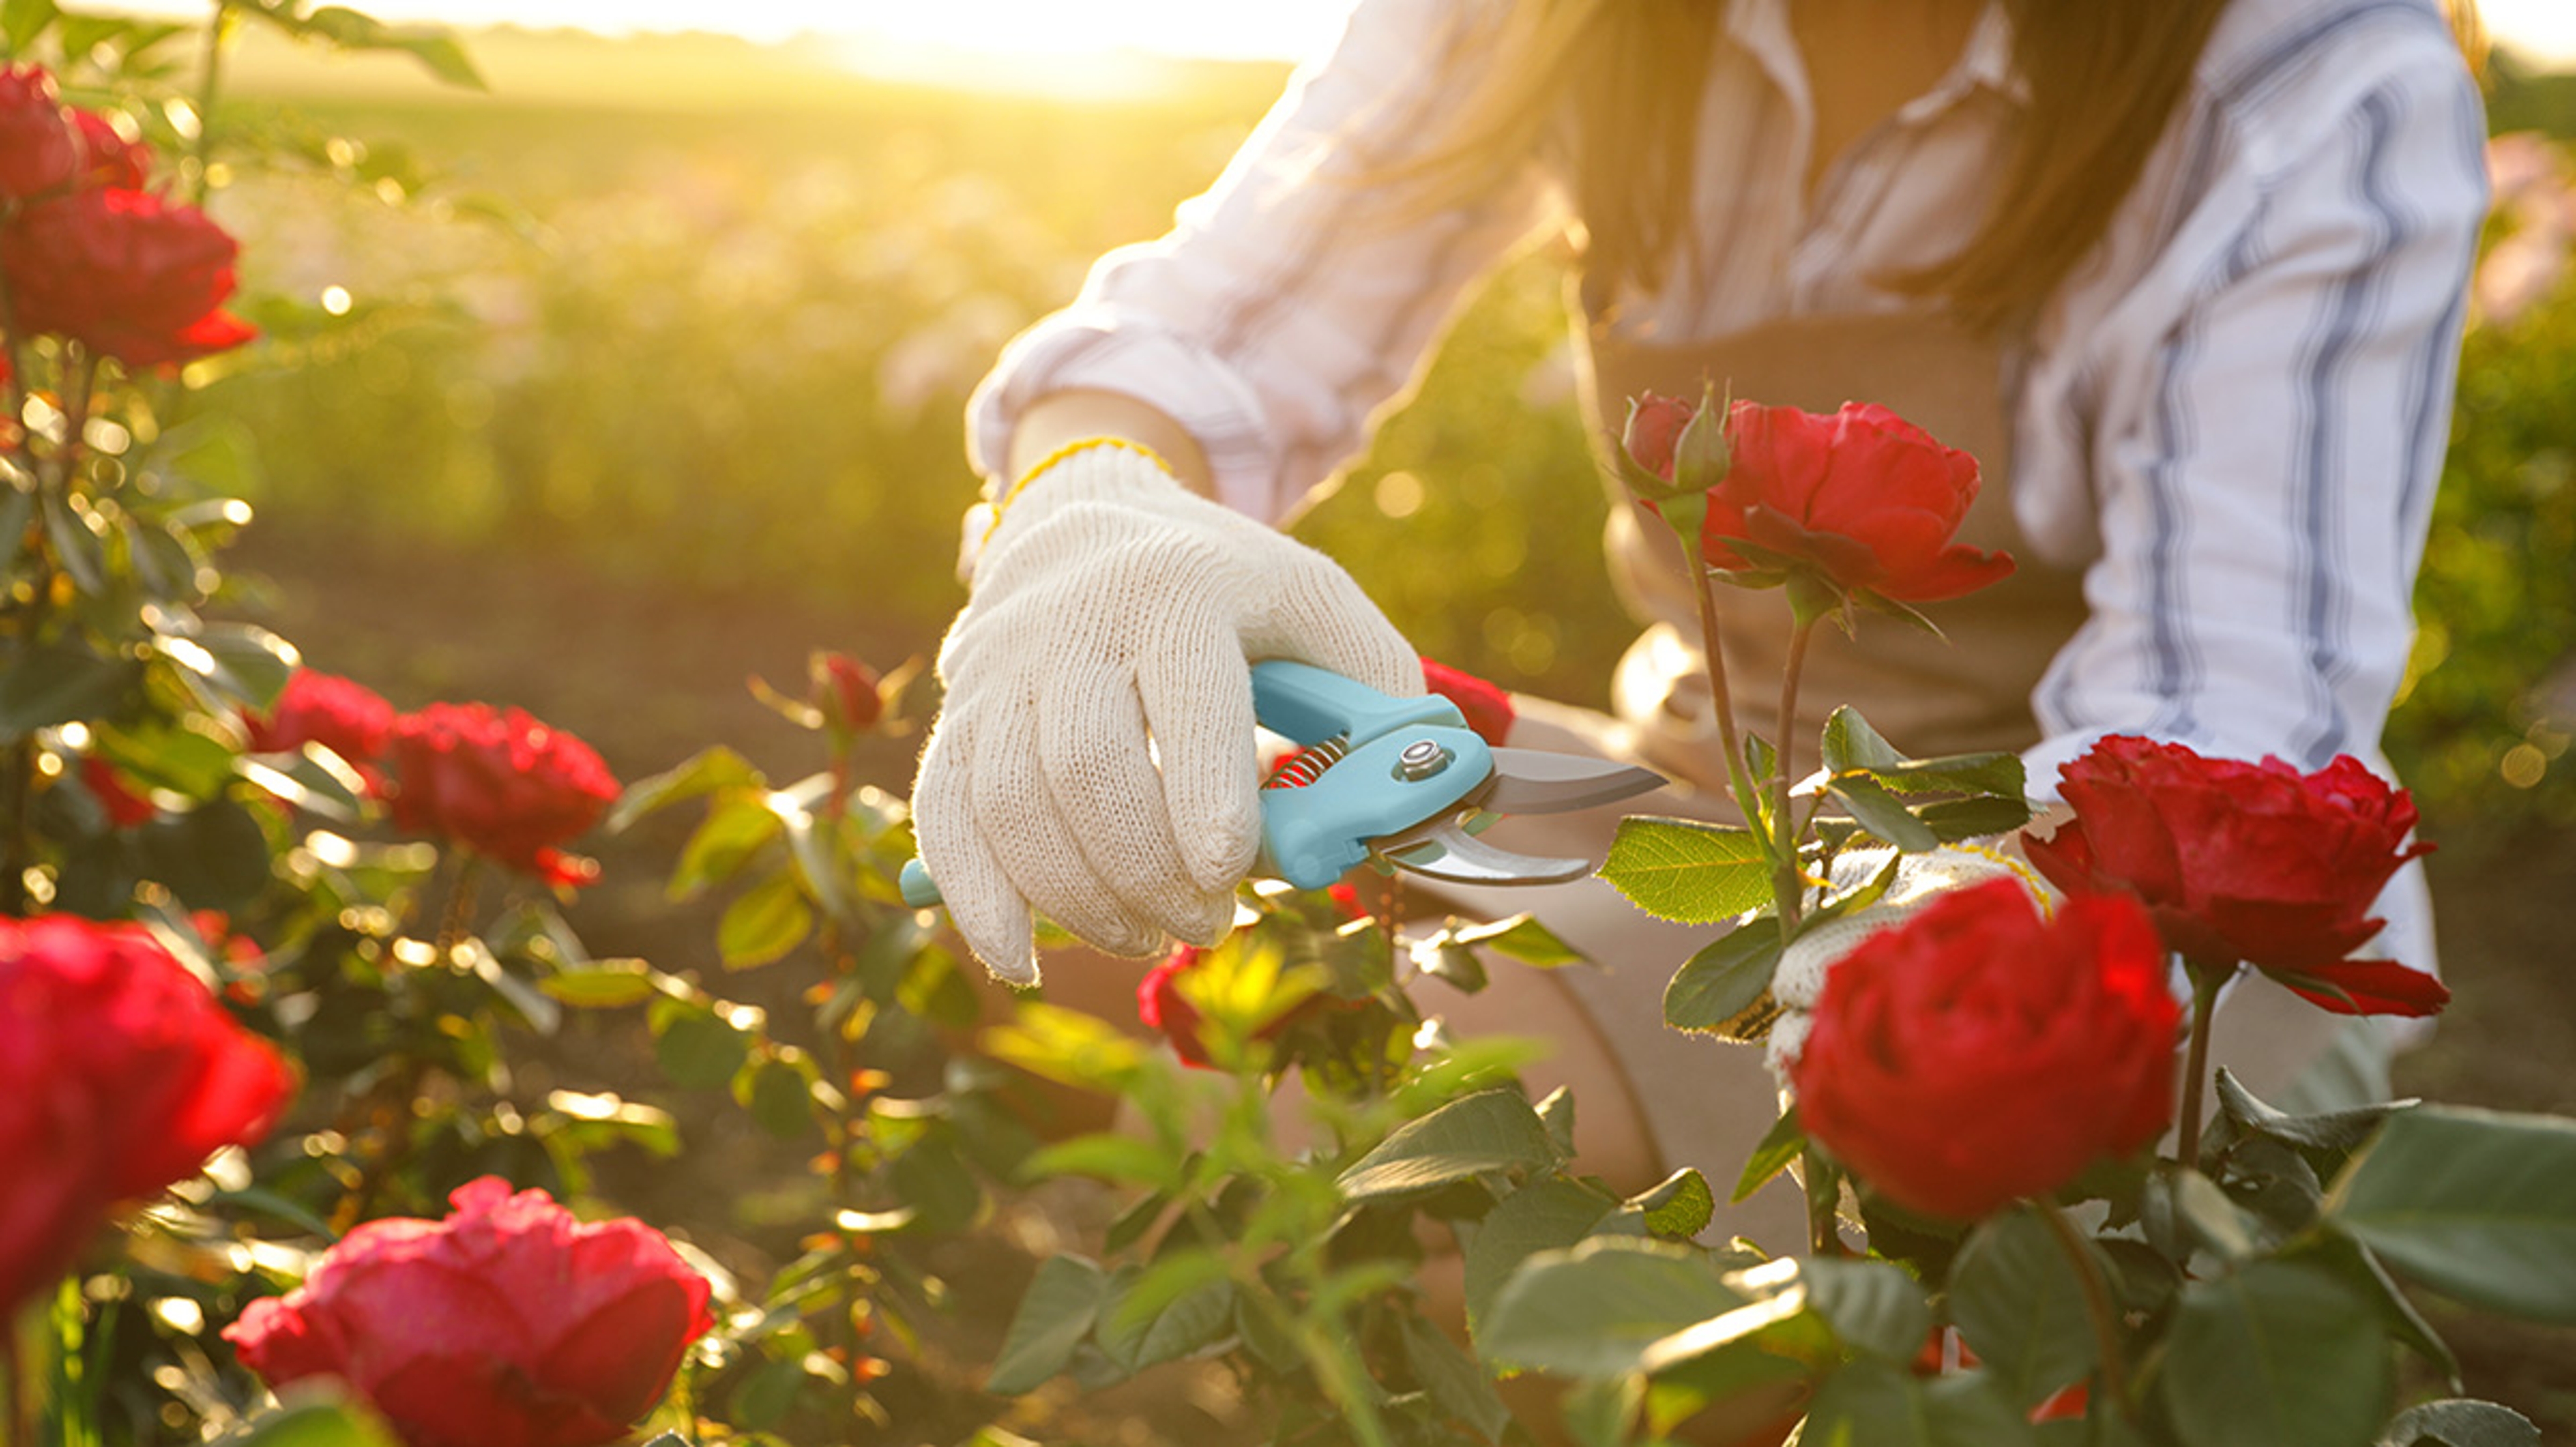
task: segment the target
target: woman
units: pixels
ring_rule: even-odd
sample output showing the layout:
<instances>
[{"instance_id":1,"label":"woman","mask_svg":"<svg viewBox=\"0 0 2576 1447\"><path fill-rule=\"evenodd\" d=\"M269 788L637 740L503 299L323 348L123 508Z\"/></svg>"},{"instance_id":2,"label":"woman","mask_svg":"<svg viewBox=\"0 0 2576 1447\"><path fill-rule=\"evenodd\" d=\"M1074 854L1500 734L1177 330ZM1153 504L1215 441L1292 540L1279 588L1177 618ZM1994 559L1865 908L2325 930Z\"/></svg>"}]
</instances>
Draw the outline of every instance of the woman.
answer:
<instances>
[{"instance_id":1,"label":"woman","mask_svg":"<svg viewBox=\"0 0 2576 1447\"><path fill-rule=\"evenodd\" d=\"M978 468L1014 480L940 664L951 689L915 793L922 848L969 943L1005 978L1033 979L1029 906L1118 954L1221 933L1256 834L1244 657L1299 656L1396 693L1419 689L1414 653L1330 562L1265 528L1360 447L1470 283L1532 237L1573 236L1595 416L1613 428L1638 390L1696 395L1704 377L1743 397L1828 410L1847 398L1880 401L1981 458L1989 481L1966 540L2018 554L2014 582L1940 611L1946 650L1883 627L1811 668L1805 698L1854 704L1909 751L2019 747L2036 792L2105 732L2145 733L2235 757L2371 757L2410 644L2409 596L2443 448L2466 278L2484 205L2479 100L2434 0L1363 0L1336 54L1302 75L1210 193L1184 207L1171 236L1103 258L1074 305L1014 341L970 409ZM1588 981L1547 977L1453 1013L1505 1028L1568 1018L1556 1067L1584 1103L1585 1157L1617 1175L1738 1161L1771 1112L1749 1060L1663 1031L1654 1002L1679 951L1663 946ZM1715 771L1686 602L1625 511L1613 510L1613 558L1652 625L1620 667L1616 721L1533 706L1515 743L1590 742L1701 780ZM1733 666L1764 677L1784 627L1737 606L1725 639ZM1577 941L1612 918L1595 893L1536 907ZM2419 879L2388 951L2430 965ZM2309 1022L2244 999L2228 1015L2258 1034ZM2323 1043L2272 1040L2273 1055L2304 1060Z\"/></svg>"}]
</instances>

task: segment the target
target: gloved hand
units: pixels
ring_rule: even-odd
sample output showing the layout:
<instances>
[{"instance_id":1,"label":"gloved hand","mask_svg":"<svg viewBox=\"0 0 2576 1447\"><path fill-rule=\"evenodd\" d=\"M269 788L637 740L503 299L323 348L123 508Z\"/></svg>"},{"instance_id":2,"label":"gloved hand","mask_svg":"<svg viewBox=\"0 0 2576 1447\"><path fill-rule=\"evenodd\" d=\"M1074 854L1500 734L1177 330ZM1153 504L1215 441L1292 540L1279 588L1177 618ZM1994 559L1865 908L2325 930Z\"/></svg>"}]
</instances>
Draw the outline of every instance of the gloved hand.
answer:
<instances>
[{"instance_id":1,"label":"gloved hand","mask_svg":"<svg viewBox=\"0 0 2576 1447\"><path fill-rule=\"evenodd\" d=\"M921 856L969 947L1004 981L1034 983L1032 909L1107 952L1138 957L1159 951L1168 936L1211 945L1232 926L1234 888L1255 863L1261 824L1249 661L1287 657L1332 670L1393 696L1423 692L1419 656L1341 568L1324 555L1184 487L1143 450L1104 441L1060 454L1018 490L976 564L971 600L951 626L937 662L946 698L917 775L912 812Z\"/></svg>"},{"instance_id":2,"label":"gloved hand","mask_svg":"<svg viewBox=\"0 0 2576 1447\"><path fill-rule=\"evenodd\" d=\"M1772 997L1782 1009L1765 1042L1767 1064L1783 1091L1788 1089L1789 1069L1798 1056L1812 1024L1813 1012L1831 968L1869 936L1897 924L1947 892L2007 876L2018 879L2037 896L2046 898L2036 874L1997 851L1945 844L1928 852L1904 856L1886 893L1872 905L1805 931L1789 945L1773 978ZM1882 848L1852 851L1835 857L1829 887L1810 902L1815 905L1863 887L1884 869L1893 850Z\"/></svg>"}]
</instances>

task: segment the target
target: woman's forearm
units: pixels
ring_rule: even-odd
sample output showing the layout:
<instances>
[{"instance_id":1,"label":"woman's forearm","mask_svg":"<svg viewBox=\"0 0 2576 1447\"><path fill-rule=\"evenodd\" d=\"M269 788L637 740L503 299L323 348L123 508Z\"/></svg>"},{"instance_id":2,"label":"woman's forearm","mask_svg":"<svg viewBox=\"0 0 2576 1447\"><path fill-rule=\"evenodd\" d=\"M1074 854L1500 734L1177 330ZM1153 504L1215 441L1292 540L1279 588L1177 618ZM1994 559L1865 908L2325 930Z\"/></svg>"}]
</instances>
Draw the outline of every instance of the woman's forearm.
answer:
<instances>
[{"instance_id":1,"label":"woman's forearm","mask_svg":"<svg viewBox=\"0 0 2576 1447\"><path fill-rule=\"evenodd\" d=\"M1213 477L1203 451L1191 435L1162 411L1134 398L1118 393L1085 389L1070 389L1043 396L1024 409L1013 431L1008 460L1008 477L1018 479L1066 444L1096 437L1117 437L1142 444L1163 459L1186 486L1203 495L1213 496Z\"/></svg>"}]
</instances>

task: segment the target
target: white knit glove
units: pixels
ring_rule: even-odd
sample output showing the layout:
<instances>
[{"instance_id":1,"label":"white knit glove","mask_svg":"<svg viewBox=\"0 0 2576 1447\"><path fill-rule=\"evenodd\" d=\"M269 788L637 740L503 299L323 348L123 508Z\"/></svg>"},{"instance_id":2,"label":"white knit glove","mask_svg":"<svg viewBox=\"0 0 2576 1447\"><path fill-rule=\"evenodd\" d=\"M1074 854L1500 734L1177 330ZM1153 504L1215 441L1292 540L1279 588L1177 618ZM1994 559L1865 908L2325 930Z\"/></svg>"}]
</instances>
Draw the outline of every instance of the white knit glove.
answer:
<instances>
[{"instance_id":1,"label":"white knit glove","mask_svg":"<svg viewBox=\"0 0 2576 1447\"><path fill-rule=\"evenodd\" d=\"M912 809L921 856L967 944L999 978L1033 984L1032 909L1111 954L1151 955L1170 937L1211 945L1232 925L1234 887L1251 869L1261 838L1250 660L1289 657L1337 672L1393 696L1423 692L1419 656L1335 562L1262 524L1187 490L1143 450L1105 441L1066 451L1020 486L976 564L971 602L950 627L937 666L948 691L917 776Z\"/></svg>"},{"instance_id":2,"label":"white knit glove","mask_svg":"<svg viewBox=\"0 0 2576 1447\"><path fill-rule=\"evenodd\" d=\"M2039 897L2037 878L2027 869L1990 850L1945 844L1929 852L1908 855L1898 864L1896 876L1879 902L1805 932L1788 947L1772 980L1772 996L1782 1010L1766 1039L1766 1062L1781 1090L1789 1090L1789 1073L1813 1024L1813 1012L1831 968L1869 936L1905 920L1943 894L2000 877L2016 878ZM1879 847L1837 855L1830 872L1830 885L1810 900L1811 908L1863 887L1885 868L1894 850Z\"/></svg>"}]
</instances>

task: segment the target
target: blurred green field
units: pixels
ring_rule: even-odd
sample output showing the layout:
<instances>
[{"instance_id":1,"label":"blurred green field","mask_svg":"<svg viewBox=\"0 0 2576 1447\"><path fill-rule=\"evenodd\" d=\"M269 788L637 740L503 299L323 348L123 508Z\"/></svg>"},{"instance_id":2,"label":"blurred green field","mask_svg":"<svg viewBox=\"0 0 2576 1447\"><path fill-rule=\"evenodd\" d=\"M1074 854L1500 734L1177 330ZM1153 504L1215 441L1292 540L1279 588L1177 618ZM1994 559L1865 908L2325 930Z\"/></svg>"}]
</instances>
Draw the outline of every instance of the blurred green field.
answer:
<instances>
[{"instance_id":1,"label":"blurred green field","mask_svg":"<svg viewBox=\"0 0 2576 1447\"><path fill-rule=\"evenodd\" d=\"M958 425L965 393L1010 334L1070 296L1093 255L1161 232L1174 205L1204 185L1280 86L1275 65L1164 67L1155 83L1113 100L867 79L839 61L702 36L611 42L570 34L497 33L470 40L492 93L440 89L395 56L336 61L268 41L240 53L224 146L289 158L283 173L244 166L214 205L243 241L245 285L272 340L268 361L217 382L255 498L299 525L379 529L434 545L494 550L523 565L724 594L780 594L866 621L882 636L927 641L963 596L950 572L959 511L972 496ZM1464 318L1418 399L1299 529L1343 558L1425 650L1529 690L1597 704L1628 628L1609 592L1595 540L1604 507L1570 396L1554 267L1538 256L1507 270ZM2435 813L2456 820L2576 819L2565 711L2534 690L2576 645L2576 502L2565 483L2576 448L2576 299L2562 286L2552 304L2472 339L2459 448L2425 585L2427 645L2393 744Z\"/></svg>"}]
</instances>

